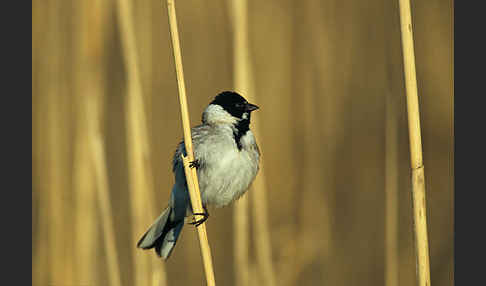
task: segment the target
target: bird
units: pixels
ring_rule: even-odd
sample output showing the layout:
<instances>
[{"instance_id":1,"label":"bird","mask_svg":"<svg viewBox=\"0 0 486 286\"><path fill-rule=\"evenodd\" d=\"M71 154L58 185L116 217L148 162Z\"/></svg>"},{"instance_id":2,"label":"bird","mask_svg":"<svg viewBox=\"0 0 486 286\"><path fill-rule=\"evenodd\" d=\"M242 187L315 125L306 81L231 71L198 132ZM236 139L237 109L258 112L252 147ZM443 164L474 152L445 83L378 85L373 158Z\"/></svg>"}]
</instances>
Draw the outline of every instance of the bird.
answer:
<instances>
[{"instance_id":1,"label":"bird","mask_svg":"<svg viewBox=\"0 0 486 286\"><path fill-rule=\"evenodd\" d=\"M169 258L185 223L185 218L191 214L204 216L203 218L189 223L197 227L209 218L207 207L212 206L219 208L230 204L244 195L255 178L259 170L260 151L253 133L250 128L251 113L260 107L250 103L241 95L233 91L223 91L215 96L202 113L202 124L191 128L191 136L193 144L194 160L190 164L191 169L196 167L204 213L193 213L188 192L184 168L181 155L187 156L184 141L179 143L173 157L172 164L175 180L167 207L146 231L137 243L137 247L145 250L154 248L157 256L165 260Z\"/></svg>"}]
</instances>

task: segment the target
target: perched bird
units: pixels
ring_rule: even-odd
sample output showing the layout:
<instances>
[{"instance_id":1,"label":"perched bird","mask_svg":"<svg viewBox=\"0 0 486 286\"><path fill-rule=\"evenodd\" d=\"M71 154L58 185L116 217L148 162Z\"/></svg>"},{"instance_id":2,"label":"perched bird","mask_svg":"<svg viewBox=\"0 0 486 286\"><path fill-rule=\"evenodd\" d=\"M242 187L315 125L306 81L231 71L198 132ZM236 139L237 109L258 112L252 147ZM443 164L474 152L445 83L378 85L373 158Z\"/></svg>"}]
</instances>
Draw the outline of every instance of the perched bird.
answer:
<instances>
[{"instance_id":1,"label":"perched bird","mask_svg":"<svg viewBox=\"0 0 486 286\"><path fill-rule=\"evenodd\" d=\"M247 190L258 172L260 152L253 134L249 128L251 113L260 107L250 103L236 92L226 91L217 95L211 103L207 106L202 115L202 124L192 128L191 133L193 143L194 161L190 164L197 169L201 198L205 213L201 214L205 217L192 223L197 226L208 218L207 206L223 207L240 198ZM192 211L181 154L186 155L185 145L182 141L178 146L173 158L173 170L175 181L167 207L137 243L137 247L144 249L154 248L157 255L165 259L169 257L175 245L183 227L186 215L190 215Z\"/></svg>"}]
</instances>

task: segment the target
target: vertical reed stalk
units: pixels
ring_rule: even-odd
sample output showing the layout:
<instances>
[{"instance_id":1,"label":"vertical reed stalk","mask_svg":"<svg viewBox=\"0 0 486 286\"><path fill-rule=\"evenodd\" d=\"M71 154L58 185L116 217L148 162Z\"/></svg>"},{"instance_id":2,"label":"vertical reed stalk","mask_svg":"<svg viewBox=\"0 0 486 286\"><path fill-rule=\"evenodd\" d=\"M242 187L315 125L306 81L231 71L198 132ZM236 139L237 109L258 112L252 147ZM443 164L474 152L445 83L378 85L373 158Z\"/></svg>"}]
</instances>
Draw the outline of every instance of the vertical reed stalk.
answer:
<instances>
[{"instance_id":1,"label":"vertical reed stalk","mask_svg":"<svg viewBox=\"0 0 486 286\"><path fill-rule=\"evenodd\" d=\"M205 272L206 280L208 286L212 286L216 285L215 282L214 269L213 271L212 259L208 241L206 228L204 223L197 227L197 228L201 251ZM200 211L202 214L202 204L200 199L198 201L197 196L200 198L199 188L197 185L198 183L194 181L194 174L190 171L192 170L189 166L191 161L188 156L185 157L181 155L183 161L186 178L189 191L191 199L191 203L194 210L194 205L200 205Z\"/></svg>"},{"instance_id":2,"label":"vertical reed stalk","mask_svg":"<svg viewBox=\"0 0 486 286\"><path fill-rule=\"evenodd\" d=\"M37 239L32 241L32 285L45 285L49 283L49 247L48 235L50 231L49 224L49 193L47 176L48 168L45 168L47 162L49 162L47 149L48 147L45 130L48 126L45 114L47 114L46 85L48 82L48 75L44 68L46 67L49 60L45 51L49 51L48 44L50 43L44 38L46 34L50 29L48 20L49 14L44 12L41 7L49 8L50 4L46 5L37 1L33 1L32 14L32 89L32 176L33 182L37 187L32 189L32 205L37 198L37 208L32 210L33 228L34 226L34 220L37 216L36 228L37 232Z\"/></svg>"},{"instance_id":3,"label":"vertical reed stalk","mask_svg":"<svg viewBox=\"0 0 486 286\"><path fill-rule=\"evenodd\" d=\"M424 169L422 153L419 106L418 97L414 49L410 0L399 0L402 43L403 60L405 79L408 117L409 135L411 162L413 195L414 231L417 264L418 286L430 286L429 248L428 244L426 214L425 187Z\"/></svg>"},{"instance_id":4,"label":"vertical reed stalk","mask_svg":"<svg viewBox=\"0 0 486 286\"><path fill-rule=\"evenodd\" d=\"M395 98L391 95L387 95L386 100L385 139L385 286L398 286L398 120Z\"/></svg>"},{"instance_id":5,"label":"vertical reed stalk","mask_svg":"<svg viewBox=\"0 0 486 286\"><path fill-rule=\"evenodd\" d=\"M118 0L118 18L120 29L124 61L127 72L127 95L126 97L127 143L129 151L130 179L130 198L133 221L133 240L136 242L141 234L145 231L145 227L151 222L147 218L153 219L157 216L154 208L153 181L152 172L149 160L150 156L149 141L147 129L146 116L142 94L142 86L136 44L135 34L133 30L134 24L132 12L132 8L130 0ZM146 255L134 247L133 249L135 285L149 285L151 280L154 285L159 283L166 285L165 267L160 262ZM150 272L151 267L153 272Z\"/></svg>"},{"instance_id":6,"label":"vertical reed stalk","mask_svg":"<svg viewBox=\"0 0 486 286\"><path fill-rule=\"evenodd\" d=\"M75 208L76 212L75 221L75 256L77 261L76 270L76 281L82 284L96 284L96 262L95 255L97 246L96 239L96 224L95 193L91 163L92 161L89 155L90 151L88 137L89 136L86 122L85 103L87 96L78 96L79 101L77 104L78 108L77 115L77 122L75 140L75 150L73 166L74 175L73 184L73 188L76 204Z\"/></svg>"},{"instance_id":7,"label":"vertical reed stalk","mask_svg":"<svg viewBox=\"0 0 486 286\"><path fill-rule=\"evenodd\" d=\"M177 78L183 128L184 132L184 139L187 156L182 158L183 160L193 212L198 213L202 213L203 211L196 168L189 168L189 162L194 161L194 157L192 143L189 114L188 110L183 70L182 59L177 24L175 5L174 0L167 0L167 4L171 37L172 41L173 53ZM203 223L196 228L198 234L205 273L207 285L215 285L215 280L213 267L211 253L207 236L205 223Z\"/></svg>"},{"instance_id":8,"label":"vertical reed stalk","mask_svg":"<svg viewBox=\"0 0 486 286\"><path fill-rule=\"evenodd\" d=\"M90 284L95 283L96 263L95 256L97 245L95 236L96 234L96 210L94 205L96 201L95 186L93 181L92 160L90 157L90 137L89 128L87 124L86 106L88 97L87 94L91 96L96 96L92 91L88 92L84 89L77 89L86 92L84 95L78 95L76 105L78 108L76 115L75 151L73 165L74 178L73 181L73 189L75 197L76 206L75 227L75 253L77 259L76 272L76 281L82 284ZM82 72L77 75L77 80L89 86L86 81L82 79ZM95 93L100 91L95 88ZM85 70L81 66L79 70Z\"/></svg>"},{"instance_id":9,"label":"vertical reed stalk","mask_svg":"<svg viewBox=\"0 0 486 286\"><path fill-rule=\"evenodd\" d=\"M59 56L62 52L62 48L61 44L64 39L60 29L61 25L60 16L61 5L58 1L47 3L48 19L48 29L46 34L48 51L45 62L49 67L44 66L43 72L47 74L46 83L47 86L46 91L47 111L46 109L47 123L45 130L47 130L47 142L46 147L48 155L46 178L47 182L45 191L47 191L48 201L47 209L48 219L48 224L46 225L48 229L48 260L49 284L57 284L66 283L66 259L65 261L66 234L64 228L66 222L65 215L66 210L63 199L66 190L65 179L66 179L65 172L68 169L63 164L62 151L65 146L64 124L62 98L60 77L61 71L61 61Z\"/></svg>"},{"instance_id":10,"label":"vertical reed stalk","mask_svg":"<svg viewBox=\"0 0 486 286\"><path fill-rule=\"evenodd\" d=\"M256 252L258 268L261 269L261 273L263 280L263 285L273 286L276 285L275 279L274 268L272 260L272 254L268 221L267 205L265 179L263 160L260 160L260 170L258 175L253 183L252 201L253 205L253 222L255 229L255 240ZM257 129L253 128L255 133L258 134Z\"/></svg>"},{"instance_id":11,"label":"vertical reed stalk","mask_svg":"<svg viewBox=\"0 0 486 286\"><path fill-rule=\"evenodd\" d=\"M235 203L234 208L233 222L234 226L234 270L236 283L236 286L249 286L249 222L248 218L249 214L248 210L249 206L248 195L242 197Z\"/></svg>"},{"instance_id":12,"label":"vertical reed stalk","mask_svg":"<svg viewBox=\"0 0 486 286\"><path fill-rule=\"evenodd\" d=\"M100 128L101 118L99 103L101 99L100 96L92 95L88 95L87 117L89 122L89 142L91 150L91 160L95 175L96 183L98 205L101 216L101 222L103 231L104 245L107 257L108 272L110 284L114 286L121 285L120 275L116 245L116 237L110 201L108 179L103 140Z\"/></svg>"},{"instance_id":13,"label":"vertical reed stalk","mask_svg":"<svg viewBox=\"0 0 486 286\"><path fill-rule=\"evenodd\" d=\"M249 71L247 37L247 0L232 0L229 6L233 27L233 69L235 90L240 92L249 100L248 96L251 92L250 91ZM234 266L235 280L237 286L249 286L249 210L249 198L246 194L238 200L234 206L234 213L233 217L234 221Z\"/></svg>"},{"instance_id":14,"label":"vertical reed stalk","mask_svg":"<svg viewBox=\"0 0 486 286\"><path fill-rule=\"evenodd\" d=\"M249 51L248 28L248 5L246 0L232 0L230 14L233 21L234 71L235 85L235 89L243 94L250 102L256 100L254 84L251 71L252 71L251 59ZM261 158L259 173L252 185L252 191L249 192L252 198L253 208L253 221L255 228L255 241L257 262L264 285L274 286L275 282L272 260L270 238L268 223L265 176L263 168L263 159ZM243 196L235 205L235 272L237 276L237 285L248 285L249 281L248 242L248 207L247 196ZM257 138L261 138L257 122L252 122L252 131Z\"/></svg>"},{"instance_id":15,"label":"vertical reed stalk","mask_svg":"<svg viewBox=\"0 0 486 286\"><path fill-rule=\"evenodd\" d=\"M81 284L98 284L97 279L98 270L96 256L100 249L97 239L97 217L98 210L96 205L97 197L95 181L99 174L93 172L93 163L91 142L93 133L90 127L90 122L93 118L88 117L88 107L91 101L102 96L104 66L97 64L104 58L103 47L105 32L104 25L109 6L103 1L79 1L73 14L73 47L74 51L72 68L74 75L73 83L76 111L74 145L75 143L73 167L74 177L72 187L75 197L75 238L76 276L75 281ZM111 276L117 276L116 272Z\"/></svg>"}]
</instances>

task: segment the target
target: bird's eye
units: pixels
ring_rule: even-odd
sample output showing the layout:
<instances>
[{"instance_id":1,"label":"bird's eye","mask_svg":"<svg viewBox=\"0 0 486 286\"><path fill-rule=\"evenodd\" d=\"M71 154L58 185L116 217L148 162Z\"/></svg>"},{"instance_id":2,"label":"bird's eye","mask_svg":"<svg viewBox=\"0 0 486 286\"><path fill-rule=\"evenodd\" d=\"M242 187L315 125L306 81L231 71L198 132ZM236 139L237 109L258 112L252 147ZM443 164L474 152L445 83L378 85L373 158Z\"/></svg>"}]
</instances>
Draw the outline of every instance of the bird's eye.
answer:
<instances>
[{"instance_id":1,"label":"bird's eye","mask_svg":"<svg viewBox=\"0 0 486 286\"><path fill-rule=\"evenodd\" d=\"M240 103L236 103L235 106L240 109L244 107L244 104Z\"/></svg>"}]
</instances>

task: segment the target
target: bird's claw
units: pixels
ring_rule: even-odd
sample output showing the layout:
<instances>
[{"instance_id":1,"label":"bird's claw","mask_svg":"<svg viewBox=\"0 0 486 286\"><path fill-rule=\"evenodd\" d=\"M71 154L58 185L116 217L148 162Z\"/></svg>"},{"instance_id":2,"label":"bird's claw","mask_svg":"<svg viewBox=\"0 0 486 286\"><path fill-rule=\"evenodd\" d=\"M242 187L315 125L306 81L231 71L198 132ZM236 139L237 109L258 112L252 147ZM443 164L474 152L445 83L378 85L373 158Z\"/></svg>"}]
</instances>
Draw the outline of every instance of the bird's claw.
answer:
<instances>
[{"instance_id":1,"label":"bird's claw","mask_svg":"<svg viewBox=\"0 0 486 286\"><path fill-rule=\"evenodd\" d=\"M209 215L209 214L205 207L204 210L206 211L203 213L193 213L193 215L200 215L204 217L202 218L189 223L190 224L195 225L197 227L203 223L208 219Z\"/></svg>"},{"instance_id":2,"label":"bird's claw","mask_svg":"<svg viewBox=\"0 0 486 286\"><path fill-rule=\"evenodd\" d=\"M196 159L196 160L190 162L189 165L190 168L194 168L198 169L200 166L199 160Z\"/></svg>"}]
</instances>

